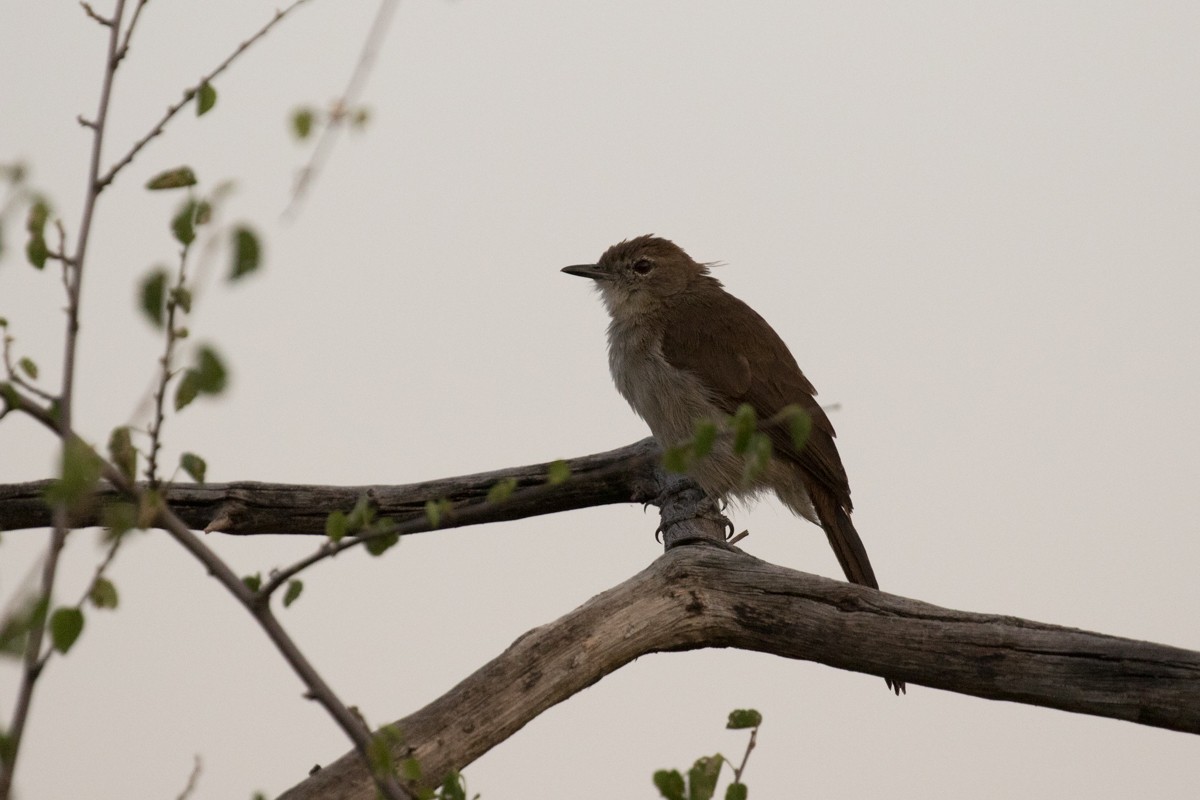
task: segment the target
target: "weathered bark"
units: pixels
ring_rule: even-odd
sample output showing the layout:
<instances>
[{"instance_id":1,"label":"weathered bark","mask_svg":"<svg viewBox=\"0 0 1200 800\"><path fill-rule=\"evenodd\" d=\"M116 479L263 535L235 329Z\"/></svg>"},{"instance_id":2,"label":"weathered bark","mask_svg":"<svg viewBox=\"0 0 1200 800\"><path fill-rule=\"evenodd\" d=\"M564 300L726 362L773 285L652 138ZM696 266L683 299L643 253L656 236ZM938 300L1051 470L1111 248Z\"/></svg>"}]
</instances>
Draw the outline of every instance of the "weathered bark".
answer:
<instances>
[{"instance_id":1,"label":"weathered bark","mask_svg":"<svg viewBox=\"0 0 1200 800\"><path fill-rule=\"evenodd\" d=\"M396 758L416 758L430 781L464 767L544 711L633 660L648 653L728 646L810 661L985 698L1026 703L1200 734L1200 653L1009 617L957 611L769 564L735 549L705 543L673 548L640 573L552 623L527 632L495 659L426 707L396 722L406 745L396 747ZM286 800L370 800L375 790L356 753L350 752L285 793Z\"/></svg>"},{"instance_id":2,"label":"weathered bark","mask_svg":"<svg viewBox=\"0 0 1200 800\"><path fill-rule=\"evenodd\" d=\"M503 479L516 480L516 490L505 503L490 504L485 513L466 514L459 519L449 517L439 528L515 519L606 504L649 501L657 495L661 481L656 458L660 448L649 438L621 448L566 461L572 478L556 487L547 484L551 464L545 463L404 485L324 486L246 481L230 483L176 484L166 489L166 500L178 517L193 529L244 535L269 533L325 535L325 520L332 510L349 511L361 497L368 497L380 515L402 520L423 517L426 500L446 499L464 511L484 505L489 490ZM50 511L43 499L49 480L0 485L0 530L15 530L50 526ZM96 506L72 520L73 527L99 526L102 505L123 498L105 483L100 489Z\"/></svg>"}]
</instances>

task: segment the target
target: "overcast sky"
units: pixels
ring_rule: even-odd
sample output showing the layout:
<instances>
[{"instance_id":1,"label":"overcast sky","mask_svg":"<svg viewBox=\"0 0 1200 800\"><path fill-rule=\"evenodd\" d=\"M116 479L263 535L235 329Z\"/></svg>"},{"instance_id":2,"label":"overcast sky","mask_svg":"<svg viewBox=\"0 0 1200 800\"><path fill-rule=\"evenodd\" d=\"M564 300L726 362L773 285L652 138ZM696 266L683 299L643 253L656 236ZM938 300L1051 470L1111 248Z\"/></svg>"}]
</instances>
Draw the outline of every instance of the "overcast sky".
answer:
<instances>
[{"instance_id":1,"label":"overcast sky","mask_svg":"<svg viewBox=\"0 0 1200 800\"><path fill-rule=\"evenodd\" d=\"M560 266L594 260L610 243L650 231L673 239L699 260L726 262L717 275L775 326L834 413L862 536L884 589L948 607L1005 614L1200 649L1196 478L1200 463L1200 4L1180 3L412 2L401 5L364 97L373 115L366 132L342 138L296 221L281 220L294 176L310 151L289 138L286 118L298 104L327 104L344 87L377 4L323 0L301 9L217 81L218 105L203 119L186 112L104 194L85 280L77 424L95 442L131 418L149 384L160 341L132 309L139 277L176 253L167 225L179 198L144 191L145 180L165 167L192 165L206 188L236 180L223 219L251 221L265 238L266 269L238 288L209 280L188 327L227 355L233 375L226 398L199 402L166 424L168 460L189 449L208 458L210 479L356 484L408 482L608 450L646 435L608 379L600 301ZM1200 745L1194 736L922 688L895 699L878 678L755 654L716 651L644 657L544 715L466 770L471 789L486 797L654 798L651 773L717 751L739 754L745 736L722 730L729 709L756 706L767 717L746 776L754 797L1192 797L1200 779ZM204 767L194 799L276 794L349 747L248 618L182 549L151 533L133 541L112 569L122 600L117 614L94 613L70 657L53 660L39 687L17 778L21 798L176 797L200 754ZM307 574L305 595L282 618L341 696L378 725L424 706L531 627L551 621L654 560L656 516L632 504L410 538L379 561L354 552ZM70 2L9 3L0 10L0 160L22 159L74 234L82 201L89 136L74 120L95 111L105 34ZM149 3L115 89L107 163L148 130L164 107L272 14L275 2ZM63 329L61 284L21 261L21 219L9 219L0 276L0 316L56 387ZM841 577L823 534L769 500L735 515L747 551L780 565ZM0 483L48 477L55 442L26 419L0 423ZM280 536L245 539L206 537L241 572L264 571L307 553L314 543ZM44 547L41 532L8 532L0 549L0 597L10 598ZM77 597L101 553L93 531L70 538L59 596ZM18 671L0 663L0 720L10 716Z\"/></svg>"}]
</instances>

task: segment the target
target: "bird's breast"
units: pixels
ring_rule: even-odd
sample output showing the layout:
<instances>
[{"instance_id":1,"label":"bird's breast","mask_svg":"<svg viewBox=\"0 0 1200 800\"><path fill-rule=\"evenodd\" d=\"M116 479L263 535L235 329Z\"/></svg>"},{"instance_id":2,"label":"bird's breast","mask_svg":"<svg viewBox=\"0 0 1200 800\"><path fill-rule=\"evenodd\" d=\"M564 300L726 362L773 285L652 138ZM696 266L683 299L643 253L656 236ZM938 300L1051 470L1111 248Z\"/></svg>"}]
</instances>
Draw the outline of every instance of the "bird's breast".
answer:
<instances>
[{"instance_id":1,"label":"bird's breast","mask_svg":"<svg viewBox=\"0 0 1200 800\"><path fill-rule=\"evenodd\" d=\"M719 419L722 412L711 402L711 394L695 374L672 366L663 355L661 334L632 323L614 320L609 329L609 362L611 374L618 389L638 415L644 418L658 442L668 446L688 440L693 436L696 423L704 419Z\"/></svg>"}]
</instances>

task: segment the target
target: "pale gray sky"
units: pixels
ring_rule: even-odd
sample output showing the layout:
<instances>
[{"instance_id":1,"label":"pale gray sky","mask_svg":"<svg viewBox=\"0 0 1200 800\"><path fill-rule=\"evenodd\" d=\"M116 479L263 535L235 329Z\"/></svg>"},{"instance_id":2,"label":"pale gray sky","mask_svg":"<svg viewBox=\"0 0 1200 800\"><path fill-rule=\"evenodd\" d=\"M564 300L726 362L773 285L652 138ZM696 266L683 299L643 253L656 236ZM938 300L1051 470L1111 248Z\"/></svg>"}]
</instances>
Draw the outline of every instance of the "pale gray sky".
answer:
<instances>
[{"instance_id":1,"label":"pale gray sky","mask_svg":"<svg viewBox=\"0 0 1200 800\"><path fill-rule=\"evenodd\" d=\"M719 277L777 328L835 413L861 531L884 589L955 608L1008 614L1200 649L1196 476L1200 475L1200 223L1200 7L1193 3L413 2L402 5L366 94L374 119L365 134L344 137L296 223L280 222L292 178L309 151L290 142L285 119L295 104L327 102L341 91L377 4L323 1L301 10L218 82L218 106L202 120L187 112L105 194L86 282L78 424L95 441L126 420L147 386L160 343L132 310L136 280L175 252L166 224L178 200L141 189L152 173L187 162L207 185L237 179L227 218L250 219L266 237L266 271L240 288L208 287L190 324L195 340L216 342L235 371L225 400L197 403L166 428L170 458L191 449L208 458L210 479L336 483L403 482L583 454L623 444L646 434L606 375L603 308L582 282L558 273L620 239L652 231L676 240L698 259L726 261ZM483 797L655 797L650 773L716 751L739 753L745 737L721 729L730 708L757 706L767 717L746 777L755 797L1187 797L1200 780L1196 737L920 688L894 699L877 678L747 653L717 651L645 657L540 718L466 771ZM349 747L245 615L190 558L160 535L145 535L123 553L112 574L123 599L119 614L95 614L70 657L54 660L40 687L17 780L23 798L175 797L199 752L205 764L195 799L279 792ZM631 505L411 538L379 562L356 552L307 575L305 596L282 618L343 698L380 724L423 706L519 636L630 576L659 554L653 514ZM73 118L94 111L104 35L73 3L9 3L0 12L0 159L24 158L71 228L77 224L88 138ZM275 9L271 2L158 3L151 3L115 91L110 159ZM8 227L10 253L0 264L0 313L54 386L62 330L60 283L20 261L19 225ZM767 500L734 520L753 532L744 548L778 564L840 577L821 532ZM0 482L47 477L54 442L25 419L0 424ZM241 572L270 569L310 550L310 540L207 538ZM0 594L8 598L45 540L29 531L3 537ZM100 551L87 531L71 538L61 588L65 598L81 592ZM17 672L0 663L0 716L10 714Z\"/></svg>"}]
</instances>

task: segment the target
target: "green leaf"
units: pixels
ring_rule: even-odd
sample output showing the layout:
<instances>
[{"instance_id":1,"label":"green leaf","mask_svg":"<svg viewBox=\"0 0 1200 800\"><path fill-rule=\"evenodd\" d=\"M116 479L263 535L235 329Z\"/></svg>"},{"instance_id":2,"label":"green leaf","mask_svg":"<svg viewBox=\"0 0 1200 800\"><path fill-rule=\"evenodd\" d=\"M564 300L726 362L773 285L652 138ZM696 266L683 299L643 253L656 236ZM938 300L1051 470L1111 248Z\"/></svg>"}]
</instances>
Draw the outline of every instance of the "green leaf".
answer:
<instances>
[{"instance_id":1,"label":"green leaf","mask_svg":"<svg viewBox=\"0 0 1200 800\"><path fill-rule=\"evenodd\" d=\"M681 473L685 473L690 468L692 461L692 450L690 446L686 445L681 445L668 448L664 451L662 458L663 467L670 472Z\"/></svg>"},{"instance_id":2,"label":"green leaf","mask_svg":"<svg viewBox=\"0 0 1200 800\"><path fill-rule=\"evenodd\" d=\"M370 118L370 111L368 107L364 106L357 107L351 116L351 126L358 129L364 128Z\"/></svg>"},{"instance_id":3,"label":"green leaf","mask_svg":"<svg viewBox=\"0 0 1200 800\"><path fill-rule=\"evenodd\" d=\"M711 757L702 757L698 759L688 773L688 800L711 800L714 794L722 765L724 761L723 757L718 754Z\"/></svg>"},{"instance_id":4,"label":"green leaf","mask_svg":"<svg viewBox=\"0 0 1200 800\"><path fill-rule=\"evenodd\" d=\"M171 289L169 297L169 301L174 304L185 313L191 313L193 294L185 287L180 286ZM178 337L186 339L186 335Z\"/></svg>"},{"instance_id":5,"label":"green leaf","mask_svg":"<svg viewBox=\"0 0 1200 800\"><path fill-rule=\"evenodd\" d=\"M197 178L190 167L182 166L159 173L147 182L146 189L154 191L188 187L197 184Z\"/></svg>"},{"instance_id":6,"label":"green leaf","mask_svg":"<svg viewBox=\"0 0 1200 800\"><path fill-rule=\"evenodd\" d=\"M36 380L38 377L39 371L35 362L27 357L23 357L19 360L18 365L23 372L31 379Z\"/></svg>"},{"instance_id":7,"label":"green leaf","mask_svg":"<svg viewBox=\"0 0 1200 800\"><path fill-rule=\"evenodd\" d=\"M368 527L374 519L375 511L368 496L364 494L359 496L354 507L348 515L348 525L351 532L358 532Z\"/></svg>"},{"instance_id":8,"label":"green leaf","mask_svg":"<svg viewBox=\"0 0 1200 800\"><path fill-rule=\"evenodd\" d=\"M315 112L310 108L302 108L294 111L291 119L292 129L294 134L298 140L303 140L308 138L311 134L315 116Z\"/></svg>"},{"instance_id":9,"label":"green leaf","mask_svg":"<svg viewBox=\"0 0 1200 800\"><path fill-rule=\"evenodd\" d=\"M168 274L165 269L160 268L153 271L142 280L139 292L139 305L148 320L157 328L162 328L164 321L164 303Z\"/></svg>"},{"instance_id":10,"label":"green leaf","mask_svg":"<svg viewBox=\"0 0 1200 800\"><path fill-rule=\"evenodd\" d=\"M325 525L325 531L327 536L335 543L341 540L346 534L349 528L347 515L340 510L336 510L328 514Z\"/></svg>"},{"instance_id":11,"label":"green leaf","mask_svg":"<svg viewBox=\"0 0 1200 800\"><path fill-rule=\"evenodd\" d=\"M762 722L762 717L761 713L753 709L739 709L730 712L726 728L735 730L753 728L760 726Z\"/></svg>"},{"instance_id":12,"label":"green leaf","mask_svg":"<svg viewBox=\"0 0 1200 800\"><path fill-rule=\"evenodd\" d=\"M243 584L252 592L257 592L261 588L262 582L262 578L261 573L254 573L256 574L243 576L242 579Z\"/></svg>"},{"instance_id":13,"label":"green leaf","mask_svg":"<svg viewBox=\"0 0 1200 800\"><path fill-rule=\"evenodd\" d=\"M461 774L455 770L451 770L446 776L440 788L440 796L441 800L466 800L466 791L465 782Z\"/></svg>"},{"instance_id":14,"label":"green leaf","mask_svg":"<svg viewBox=\"0 0 1200 800\"><path fill-rule=\"evenodd\" d=\"M126 479L132 482L136 480L137 462L137 452L132 443L130 427L122 426L112 429L108 444L108 451L110 459Z\"/></svg>"},{"instance_id":15,"label":"green leaf","mask_svg":"<svg viewBox=\"0 0 1200 800\"><path fill-rule=\"evenodd\" d=\"M297 579L293 579L288 582L282 602L284 607L288 607L299 598L303 590L303 582Z\"/></svg>"},{"instance_id":16,"label":"green leaf","mask_svg":"<svg viewBox=\"0 0 1200 800\"><path fill-rule=\"evenodd\" d=\"M789 405L783 410L786 414L790 434L793 444L797 450L803 450L811 434L813 425L811 416L808 412L796 405Z\"/></svg>"},{"instance_id":17,"label":"green leaf","mask_svg":"<svg viewBox=\"0 0 1200 800\"><path fill-rule=\"evenodd\" d=\"M207 81L199 87L197 94L197 117L202 116L214 107L217 97L217 92Z\"/></svg>"},{"instance_id":18,"label":"green leaf","mask_svg":"<svg viewBox=\"0 0 1200 800\"><path fill-rule=\"evenodd\" d=\"M118 605L118 594L114 584L109 580L101 576L96 578L89 591L89 600L97 609L115 609Z\"/></svg>"},{"instance_id":19,"label":"green leaf","mask_svg":"<svg viewBox=\"0 0 1200 800\"><path fill-rule=\"evenodd\" d=\"M233 231L233 256L229 278L231 281L235 281L259 269L261 259L260 246L257 235L250 229L244 226L240 226Z\"/></svg>"},{"instance_id":20,"label":"green leaf","mask_svg":"<svg viewBox=\"0 0 1200 800\"><path fill-rule=\"evenodd\" d=\"M47 607L46 598L37 596L27 596L19 602L19 608L6 615L0 622L0 655L16 658L21 658L24 654L30 629L44 619ZM10 603L10 609L18 603Z\"/></svg>"},{"instance_id":21,"label":"green leaf","mask_svg":"<svg viewBox=\"0 0 1200 800\"><path fill-rule=\"evenodd\" d=\"M53 648L64 654L66 654L81 634L84 624L84 616L81 610L77 608L62 607L55 610L50 617L49 624Z\"/></svg>"},{"instance_id":22,"label":"green leaf","mask_svg":"<svg viewBox=\"0 0 1200 800\"><path fill-rule=\"evenodd\" d=\"M571 470L566 461L560 459L555 461L550 464L547 470L547 483L551 485L558 485L568 480L571 474Z\"/></svg>"},{"instance_id":23,"label":"green leaf","mask_svg":"<svg viewBox=\"0 0 1200 800\"><path fill-rule=\"evenodd\" d=\"M52 505L63 503L73 510L77 509L91 498L102 471L101 461L88 445L76 438L72 438L64 445L61 466L60 477L52 483L46 491L46 501Z\"/></svg>"},{"instance_id":24,"label":"green leaf","mask_svg":"<svg viewBox=\"0 0 1200 800\"><path fill-rule=\"evenodd\" d=\"M30 207L26 223L26 228L29 234L29 239L26 249L26 254L30 263L38 269L43 269L49 252L44 236L45 226L49 218L50 212L48 204L43 200L39 198L33 201Z\"/></svg>"},{"instance_id":25,"label":"green leaf","mask_svg":"<svg viewBox=\"0 0 1200 800\"><path fill-rule=\"evenodd\" d=\"M755 410L748 404L742 404L737 410L732 421L734 436L733 449L735 453L740 455L746 452L757 425Z\"/></svg>"},{"instance_id":26,"label":"green leaf","mask_svg":"<svg viewBox=\"0 0 1200 800\"><path fill-rule=\"evenodd\" d=\"M708 420L703 420L696 425L693 437L692 446L695 458L702 458L710 453L715 442L718 432L717 426L712 422Z\"/></svg>"},{"instance_id":27,"label":"green leaf","mask_svg":"<svg viewBox=\"0 0 1200 800\"><path fill-rule=\"evenodd\" d=\"M125 502L115 502L104 506L101 512L101 521L106 531L105 540L111 541L124 535L137 526L138 518L137 510L132 504Z\"/></svg>"},{"instance_id":28,"label":"green leaf","mask_svg":"<svg viewBox=\"0 0 1200 800\"><path fill-rule=\"evenodd\" d=\"M177 411L181 410L201 394L216 395L221 393L227 386L227 371L219 355L212 347L205 345L198 348L195 366L186 370L176 390L175 407Z\"/></svg>"},{"instance_id":29,"label":"green leaf","mask_svg":"<svg viewBox=\"0 0 1200 800\"><path fill-rule=\"evenodd\" d=\"M185 246L191 244L195 238L195 231L194 222L196 206L196 201L188 200L172 219L170 226L176 240Z\"/></svg>"},{"instance_id":30,"label":"green leaf","mask_svg":"<svg viewBox=\"0 0 1200 800\"><path fill-rule=\"evenodd\" d=\"M725 795L725 800L747 800L748 796L748 787L742 783L733 783L728 786Z\"/></svg>"},{"instance_id":31,"label":"green leaf","mask_svg":"<svg viewBox=\"0 0 1200 800\"><path fill-rule=\"evenodd\" d=\"M398 533L392 532L387 533L371 531L371 535L364 541L364 546L368 553L373 556L379 556L398 543L399 539Z\"/></svg>"},{"instance_id":32,"label":"green leaf","mask_svg":"<svg viewBox=\"0 0 1200 800\"><path fill-rule=\"evenodd\" d=\"M414 758L408 758L401 762L400 767L400 772L402 777L411 782L415 782L420 780L422 776L422 770L419 761Z\"/></svg>"},{"instance_id":33,"label":"green leaf","mask_svg":"<svg viewBox=\"0 0 1200 800\"><path fill-rule=\"evenodd\" d=\"M492 503L501 503L508 499L517 486L517 482L515 478L508 477L500 480L489 489L487 496L487 502Z\"/></svg>"},{"instance_id":34,"label":"green leaf","mask_svg":"<svg viewBox=\"0 0 1200 800\"><path fill-rule=\"evenodd\" d=\"M685 785L683 777L678 770L659 770L654 773L653 781L661 796L666 800L684 800L685 794Z\"/></svg>"},{"instance_id":35,"label":"green leaf","mask_svg":"<svg viewBox=\"0 0 1200 800\"><path fill-rule=\"evenodd\" d=\"M191 403L199 394L198 382L193 370L187 370L177 386L174 402L175 411L180 411Z\"/></svg>"},{"instance_id":36,"label":"green leaf","mask_svg":"<svg viewBox=\"0 0 1200 800\"><path fill-rule=\"evenodd\" d=\"M426 518L432 528L436 529L440 526L446 513L450 510L452 506L450 502L444 498L437 500L428 500L425 504L425 510Z\"/></svg>"},{"instance_id":37,"label":"green leaf","mask_svg":"<svg viewBox=\"0 0 1200 800\"><path fill-rule=\"evenodd\" d=\"M772 457L773 447L769 438L765 433L756 432L752 434L745 456L745 461L743 473L743 482L749 484L758 478L769 464Z\"/></svg>"},{"instance_id":38,"label":"green leaf","mask_svg":"<svg viewBox=\"0 0 1200 800\"><path fill-rule=\"evenodd\" d=\"M205 482L205 477L207 465L203 458L191 452L186 452L181 455L180 464L181 468L197 483L202 484Z\"/></svg>"}]
</instances>

